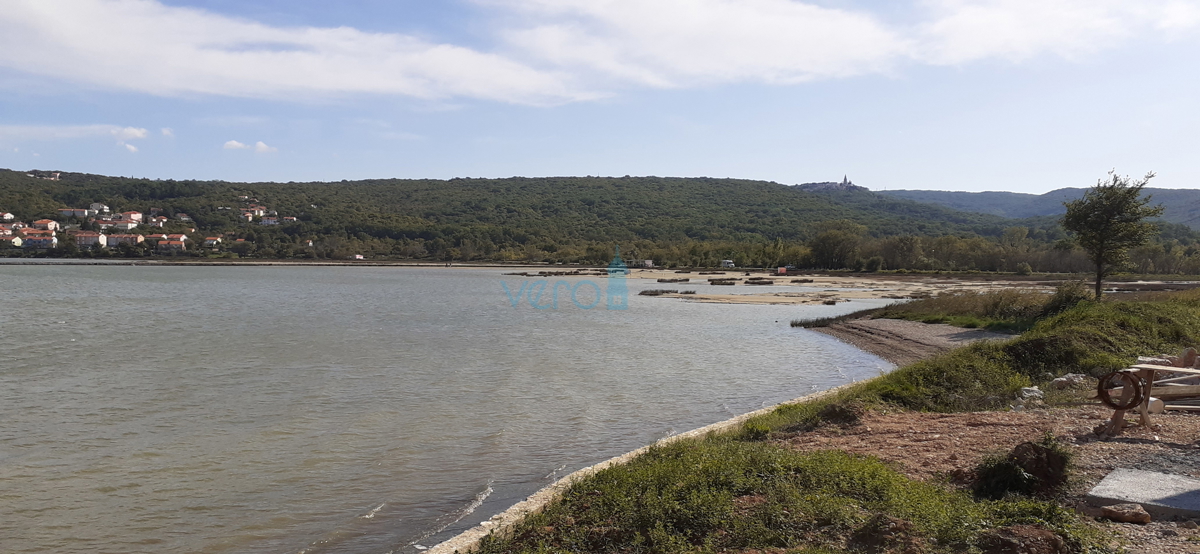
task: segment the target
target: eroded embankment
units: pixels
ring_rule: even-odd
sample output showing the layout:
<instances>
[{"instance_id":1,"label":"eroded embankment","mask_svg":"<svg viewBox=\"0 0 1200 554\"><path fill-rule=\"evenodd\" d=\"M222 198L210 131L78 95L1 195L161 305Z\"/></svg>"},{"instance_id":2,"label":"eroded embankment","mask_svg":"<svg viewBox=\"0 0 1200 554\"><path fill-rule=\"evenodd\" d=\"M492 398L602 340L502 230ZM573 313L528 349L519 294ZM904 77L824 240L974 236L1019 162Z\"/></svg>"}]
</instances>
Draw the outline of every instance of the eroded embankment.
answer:
<instances>
[{"instance_id":1,"label":"eroded embankment","mask_svg":"<svg viewBox=\"0 0 1200 554\"><path fill-rule=\"evenodd\" d=\"M825 327L814 328L813 330L831 335L858 348L876 355L901 367L980 340L1008 340L1014 336L977 329L967 329L941 324L927 324L913 321L889 319L859 319L835 323Z\"/></svg>"}]
</instances>

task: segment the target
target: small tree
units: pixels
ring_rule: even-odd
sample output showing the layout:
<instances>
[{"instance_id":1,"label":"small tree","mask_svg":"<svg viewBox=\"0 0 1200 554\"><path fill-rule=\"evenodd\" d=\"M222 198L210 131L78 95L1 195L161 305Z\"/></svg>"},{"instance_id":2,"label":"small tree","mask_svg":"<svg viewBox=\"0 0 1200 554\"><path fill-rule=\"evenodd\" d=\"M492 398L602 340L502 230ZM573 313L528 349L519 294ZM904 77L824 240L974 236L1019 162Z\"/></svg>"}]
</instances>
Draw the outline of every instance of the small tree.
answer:
<instances>
[{"instance_id":1,"label":"small tree","mask_svg":"<svg viewBox=\"0 0 1200 554\"><path fill-rule=\"evenodd\" d=\"M1157 227L1143 219L1160 216L1164 212L1161 206L1147 206L1151 197L1141 197L1142 189L1155 174L1151 172L1141 179L1133 182L1128 176L1122 178L1110 170L1108 179L1102 179L1080 199L1063 203L1067 210L1062 220L1063 227L1075 235L1076 242L1087 252L1089 258L1095 266L1095 298L1100 299L1102 292L1102 279L1114 269L1128 263L1128 250L1144 243L1158 232Z\"/></svg>"}]
</instances>

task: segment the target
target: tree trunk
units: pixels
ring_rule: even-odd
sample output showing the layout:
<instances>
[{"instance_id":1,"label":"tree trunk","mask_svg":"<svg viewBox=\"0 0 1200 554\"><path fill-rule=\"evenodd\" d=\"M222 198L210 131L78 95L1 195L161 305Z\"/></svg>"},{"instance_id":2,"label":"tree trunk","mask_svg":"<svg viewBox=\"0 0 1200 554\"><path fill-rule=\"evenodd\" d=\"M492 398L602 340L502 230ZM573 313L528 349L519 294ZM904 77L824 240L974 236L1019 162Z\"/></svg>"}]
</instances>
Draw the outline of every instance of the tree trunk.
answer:
<instances>
[{"instance_id":1,"label":"tree trunk","mask_svg":"<svg viewBox=\"0 0 1200 554\"><path fill-rule=\"evenodd\" d=\"M1102 293L1103 265L1101 262L1096 265L1095 297L1098 302L1101 299Z\"/></svg>"}]
</instances>

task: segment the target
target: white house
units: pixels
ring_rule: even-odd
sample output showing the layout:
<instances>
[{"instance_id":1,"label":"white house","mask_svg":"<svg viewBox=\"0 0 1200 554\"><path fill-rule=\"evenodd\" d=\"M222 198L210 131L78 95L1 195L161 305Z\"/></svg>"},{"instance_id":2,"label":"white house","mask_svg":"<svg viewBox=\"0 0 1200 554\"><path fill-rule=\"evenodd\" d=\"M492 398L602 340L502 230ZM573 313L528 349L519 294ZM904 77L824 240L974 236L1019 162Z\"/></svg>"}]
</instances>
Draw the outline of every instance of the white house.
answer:
<instances>
[{"instance_id":1,"label":"white house","mask_svg":"<svg viewBox=\"0 0 1200 554\"><path fill-rule=\"evenodd\" d=\"M51 231L55 231L61 229L61 225L57 222L53 220L47 219L42 219L34 222L33 224L34 228L38 229L42 229Z\"/></svg>"},{"instance_id":2,"label":"white house","mask_svg":"<svg viewBox=\"0 0 1200 554\"><path fill-rule=\"evenodd\" d=\"M12 221L15 219L15 215L11 213L5 212L1 213L0 214L0 220L7 221Z\"/></svg>"},{"instance_id":3,"label":"white house","mask_svg":"<svg viewBox=\"0 0 1200 554\"><path fill-rule=\"evenodd\" d=\"M145 239L141 234L114 234L107 237L107 246L114 247L120 244L128 244L135 245L143 243Z\"/></svg>"},{"instance_id":4,"label":"white house","mask_svg":"<svg viewBox=\"0 0 1200 554\"><path fill-rule=\"evenodd\" d=\"M260 222L260 225L279 225L279 220L275 217L263 217Z\"/></svg>"},{"instance_id":5,"label":"white house","mask_svg":"<svg viewBox=\"0 0 1200 554\"><path fill-rule=\"evenodd\" d=\"M97 213L107 213L111 210L108 206L101 203L93 203L89 205L89 209Z\"/></svg>"},{"instance_id":6,"label":"white house","mask_svg":"<svg viewBox=\"0 0 1200 554\"><path fill-rule=\"evenodd\" d=\"M97 245L103 246L107 246L107 236L101 233L92 231L81 231L74 235L75 244L80 247L93 247Z\"/></svg>"}]
</instances>

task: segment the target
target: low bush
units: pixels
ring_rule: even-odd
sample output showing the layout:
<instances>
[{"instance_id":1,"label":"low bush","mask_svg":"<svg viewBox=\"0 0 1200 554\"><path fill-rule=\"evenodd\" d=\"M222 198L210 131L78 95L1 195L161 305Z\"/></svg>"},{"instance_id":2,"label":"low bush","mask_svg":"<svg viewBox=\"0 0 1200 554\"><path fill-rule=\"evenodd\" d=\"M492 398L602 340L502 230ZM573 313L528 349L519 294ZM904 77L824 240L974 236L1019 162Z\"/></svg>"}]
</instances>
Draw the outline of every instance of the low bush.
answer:
<instances>
[{"instance_id":1,"label":"low bush","mask_svg":"<svg viewBox=\"0 0 1200 554\"><path fill-rule=\"evenodd\" d=\"M1088 547L1092 539L1078 527L1074 513L1047 503L1030 500L977 501L967 493L908 479L877 459L833 451L799 453L767 444L712 437L654 448L626 465L606 469L573 485L560 500L518 525L509 538L490 537L483 542L481 554L528 552L655 552L710 551L807 547L810 552L843 551L845 544L881 518L903 520L909 533L947 552L969 551L978 546L983 530L1006 525L1036 524L1056 532L1075 548Z\"/></svg>"}]
</instances>

